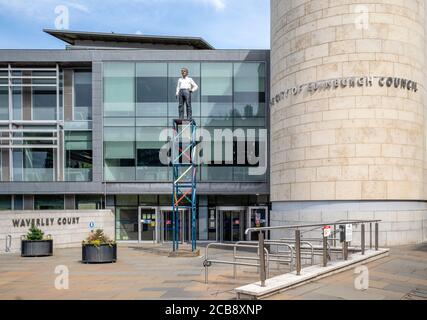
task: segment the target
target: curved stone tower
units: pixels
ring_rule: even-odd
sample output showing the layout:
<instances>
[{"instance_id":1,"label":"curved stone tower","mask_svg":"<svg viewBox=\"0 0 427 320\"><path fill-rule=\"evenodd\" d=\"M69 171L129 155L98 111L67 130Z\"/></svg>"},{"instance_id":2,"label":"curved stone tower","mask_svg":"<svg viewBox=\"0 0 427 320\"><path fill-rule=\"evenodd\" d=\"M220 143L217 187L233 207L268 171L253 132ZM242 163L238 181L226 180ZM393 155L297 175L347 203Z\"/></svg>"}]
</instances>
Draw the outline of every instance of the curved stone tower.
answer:
<instances>
[{"instance_id":1,"label":"curved stone tower","mask_svg":"<svg viewBox=\"0 0 427 320\"><path fill-rule=\"evenodd\" d=\"M392 0L340 1L294 0L290 1L272 0L271 5L271 168L271 198L272 202L271 225L299 222L332 221L351 218L360 219L380 218L385 222L380 227L380 242L387 245L421 242L427 238L427 230L423 226L427 213L426 129L424 113L425 53L425 1L416 0L396 1Z\"/></svg>"}]
</instances>

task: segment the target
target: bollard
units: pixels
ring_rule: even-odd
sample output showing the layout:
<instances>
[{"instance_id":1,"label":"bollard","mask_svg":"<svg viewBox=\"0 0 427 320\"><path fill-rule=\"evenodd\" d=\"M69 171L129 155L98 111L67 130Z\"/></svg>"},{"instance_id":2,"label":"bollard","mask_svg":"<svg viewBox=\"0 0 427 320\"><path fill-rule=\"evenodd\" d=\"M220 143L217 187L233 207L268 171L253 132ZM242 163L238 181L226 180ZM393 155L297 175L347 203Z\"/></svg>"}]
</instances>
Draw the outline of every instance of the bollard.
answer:
<instances>
[{"instance_id":1,"label":"bollard","mask_svg":"<svg viewBox=\"0 0 427 320\"><path fill-rule=\"evenodd\" d=\"M378 240L379 234L379 224L377 223L375 223L375 251L378 251L379 243L379 238Z\"/></svg>"},{"instance_id":2,"label":"bollard","mask_svg":"<svg viewBox=\"0 0 427 320\"><path fill-rule=\"evenodd\" d=\"M300 230L298 229L296 230L295 231L295 240L296 258L296 271L297 275L300 275L301 273L301 253Z\"/></svg>"},{"instance_id":3,"label":"bollard","mask_svg":"<svg viewBox=\"0 0 427 320\"><path fill-rule=\"evenodd\" d=\"M323 267L326 267L327 265L327 237L323 236Z\"/></svg>"},{"instance_id":4,"label":"bollard","mask_svg":"<svg viewBox=\"0 0 427 320\"><path fill-rule=\"evenodd\" d=\"M361 226L361 254L364 255L365 253L365 226L363 223Z\"/></svg>"}]
</instances>

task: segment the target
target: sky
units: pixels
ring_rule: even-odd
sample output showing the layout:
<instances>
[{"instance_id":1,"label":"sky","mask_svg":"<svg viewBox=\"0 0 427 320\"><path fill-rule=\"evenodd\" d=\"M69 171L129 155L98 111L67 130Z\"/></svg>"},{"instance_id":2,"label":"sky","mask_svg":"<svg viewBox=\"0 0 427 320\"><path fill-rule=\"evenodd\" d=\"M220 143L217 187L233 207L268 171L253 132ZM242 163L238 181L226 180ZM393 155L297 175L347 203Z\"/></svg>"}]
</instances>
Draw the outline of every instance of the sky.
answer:
<instances>
[{"instance_id":1,"label":"sky","mask_svg":"<svg viewBox=\"0 0 427 320\"><path fill-rule=\"evenodd\" d=\"M0 0L0 49L64 49L65 43L44 33L42 29L64 29L76 31L108 32L134 34L180 36L201 37L218 49L270 49L270 15L269 0L85 0Z\"/></svg>"}]
</instances>

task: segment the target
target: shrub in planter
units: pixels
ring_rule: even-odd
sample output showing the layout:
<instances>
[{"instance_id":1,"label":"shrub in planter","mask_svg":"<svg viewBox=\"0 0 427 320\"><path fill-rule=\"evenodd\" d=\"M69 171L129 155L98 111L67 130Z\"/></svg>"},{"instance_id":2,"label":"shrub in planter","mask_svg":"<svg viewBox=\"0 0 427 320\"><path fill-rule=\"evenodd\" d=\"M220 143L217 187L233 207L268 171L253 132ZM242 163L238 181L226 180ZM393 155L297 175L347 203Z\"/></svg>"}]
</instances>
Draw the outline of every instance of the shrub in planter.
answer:
<instances>
[{"instance_id":1,"label":"shrub in planter","mask_svg":"<svg viewBox=\"0 0 427 320\"><path fill-rule=\"evenodd\" d=\"M117 261L117 245L115 241L111 240L105 235L103 230L98 229L94 232L92 231L88 238L82 243L82 263L113 263Z\"/></svg>"},{"instance_id":2,"label":"shrub in planter","mask_svg":"<svg viewBox=\"0 0 427 320\"><path fill-rule=\"evenodd\" d=\"M53 256L53 241L50 235L44 237L44 233L38 228L32 225L27 235L22 238L21 243L21 257L36 257Z\"/></svg>"}]
</instances>

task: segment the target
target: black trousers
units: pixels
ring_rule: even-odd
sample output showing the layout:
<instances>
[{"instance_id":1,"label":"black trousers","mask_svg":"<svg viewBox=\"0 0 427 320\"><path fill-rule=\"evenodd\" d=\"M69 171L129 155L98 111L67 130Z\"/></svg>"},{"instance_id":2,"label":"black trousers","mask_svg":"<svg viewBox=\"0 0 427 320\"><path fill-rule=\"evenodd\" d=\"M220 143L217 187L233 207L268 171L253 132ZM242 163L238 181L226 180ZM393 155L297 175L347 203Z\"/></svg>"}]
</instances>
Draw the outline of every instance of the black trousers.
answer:
<instances>
[{"instance_id":1,"label":"black trousers","mask_svg":"<svg viewBox=\"0 0 427 320\"><path fill-rule=\"evenodd\" d=\"M179 117L180 119L184 119L184 104L186 104L187 115L187 119L192 119L192 115L191 96L192 94L190 90L181 89L179 92Z\"/></svg>"}]
</instances>

